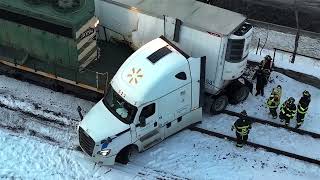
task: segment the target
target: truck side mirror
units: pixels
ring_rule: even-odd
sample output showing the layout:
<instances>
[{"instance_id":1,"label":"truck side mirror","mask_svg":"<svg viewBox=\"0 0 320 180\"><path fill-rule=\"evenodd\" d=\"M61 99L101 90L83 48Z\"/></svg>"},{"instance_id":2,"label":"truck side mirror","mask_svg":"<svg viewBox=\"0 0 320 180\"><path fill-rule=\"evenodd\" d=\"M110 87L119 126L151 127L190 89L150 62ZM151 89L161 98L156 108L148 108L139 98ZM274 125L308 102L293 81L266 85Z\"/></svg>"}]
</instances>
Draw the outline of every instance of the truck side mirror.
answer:
<instances>
[{"instance_id":1,"label":"truck side mirror","mask_svg":"<svg viewBox=\"0 0 320 180\"><path fill-rule=\"evenodd\" d=\"M145 127L146 125L146 118L144 116L140 116L139 119L140 127Z\"/></svg>"}]
</instances>

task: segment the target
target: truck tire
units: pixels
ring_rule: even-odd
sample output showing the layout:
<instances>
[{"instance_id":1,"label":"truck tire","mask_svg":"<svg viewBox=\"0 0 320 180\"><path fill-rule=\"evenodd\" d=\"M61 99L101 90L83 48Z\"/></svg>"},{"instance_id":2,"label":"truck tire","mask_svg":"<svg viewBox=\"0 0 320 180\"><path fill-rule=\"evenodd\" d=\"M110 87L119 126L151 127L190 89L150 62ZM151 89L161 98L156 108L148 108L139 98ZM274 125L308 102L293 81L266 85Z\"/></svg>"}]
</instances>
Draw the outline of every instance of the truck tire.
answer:
<instances>
[{"instance_id":1,"label":"truck tire","mask_svg":"<svg viewBox=\"0 0 320 180\"><path fill-rule=\"evenodd\" d=\"M231 95L230 99L229 103L230 101L230 104L237 104L244 101L245 100L246 100L249 95L250 91L250 89L246 86L243 85L241 86Z\"/></svg>"},{"instance_id":2,"label":"truck tire","mask_svg":"<svg viewBox=\"0 0 320 180\"><path fill-rule=\"evenodd\" d=\"M218 114L222 112L224 110L228 104L228 97L226 95L223 95L219 96L215 99L212 102L210 110L211 114Z\"/></svg>"},{"instance_id":3,"label":"truck tire","mask_svg":"<svg viewBox=\"0 0 320 180\"><path fill-rule=\"evenodd\" d=\"M122 164L126 164L138 153L138 149L137 147L133 145L130 145L124 148L117 154L116 158L116 162L118 162Z\"/></svg>"}]
</instances>

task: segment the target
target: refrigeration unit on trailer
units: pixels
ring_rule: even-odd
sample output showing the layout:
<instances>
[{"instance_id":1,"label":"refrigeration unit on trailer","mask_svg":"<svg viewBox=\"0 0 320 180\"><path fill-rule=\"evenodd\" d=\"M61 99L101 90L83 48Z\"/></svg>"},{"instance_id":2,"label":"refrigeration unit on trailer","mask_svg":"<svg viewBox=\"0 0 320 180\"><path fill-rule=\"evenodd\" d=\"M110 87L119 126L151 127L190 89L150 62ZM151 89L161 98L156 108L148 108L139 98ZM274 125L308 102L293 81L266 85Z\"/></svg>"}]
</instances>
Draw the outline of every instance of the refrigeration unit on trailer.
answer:
<instances>
[{"instance_id":1,"label":"refrigeration unit on trailer","mask_svg":"<svg viewBox=\"0 0 320 180\"><path fill-rule=\"evenodd\" d=\"M244 72L247 63L247 59L252 33L252 26L246 22L246 17L241 14L192 0L95 0L96 8L96 15L100 20L100 24L105 28L100 28L99 33L101 38L111 39L128 43L135 49L139 48L148 42L162 35L173 42L178 47L193 57L207 56L206 71L205 90L210 96L210 110L214 113L218 112L224 109L228 102L237 103L246 99L251 89L244 85L249 82L244 79L238 80Z\"/></svg>"},{"instance_id":2,"label":"refrigeration unit on trailer","mask_svg":"<svg viewBox=\"0 0 320 180\"><path fill-rule=\"evenodd\" d=\"M143 151L186 127L202 120L202 105L205 67L205 58L192 58L176 47L163 37L154 40L144 45L129 57L120 68L112 79L104 98L93 107L83 119L78 128L79 142L82 150L100 164L106 165L110 165L114 164L115 160L126 163L132 150Z\"/></svg>"}]
</instances>

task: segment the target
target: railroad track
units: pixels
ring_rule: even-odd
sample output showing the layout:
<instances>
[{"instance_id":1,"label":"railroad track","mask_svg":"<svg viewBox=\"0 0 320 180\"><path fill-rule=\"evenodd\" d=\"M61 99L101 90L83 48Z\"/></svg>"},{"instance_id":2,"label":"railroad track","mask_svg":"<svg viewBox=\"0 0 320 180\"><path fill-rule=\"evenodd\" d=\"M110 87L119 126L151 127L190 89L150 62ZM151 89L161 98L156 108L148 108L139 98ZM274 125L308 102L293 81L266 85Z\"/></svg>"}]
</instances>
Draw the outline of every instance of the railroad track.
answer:
<instances>
[{"instance_id":1,"label":"railroad track","mask_svg":"<svg viewBox=\"0 0 320 180\"><path fill-rule=\"evenodd\" d=\"M0 96L0 107L8 109L12 111L15 111L37 120L40 122L45 122L50 123L47 125L54 124L62 128L65 127L72 126L76 126L79 122L79 120L77 119L72 118L62 114L63 113L58 113L51 110L46 109L42 107L38 104L30 102L26 102L26 101L15 97L11 95L3 95L5 96ZM20 105L23 104L25 105Z\"/></svg>"},{"instance_id":2,"label":"railroad track","mask_svg":"<svg viewBox=\"0 0 320 180\"><path fill-rule=\"evenodd\" d=\"M67 137L69 136L73 139L77 137L76 134L75 126L78 121L64 116L58 113L50 112L50 116L43 115L49 111L42 110L44 114L35 113L29 110L23 109L19 107L10 106L10 104L6 104L0 100L0 113L5 120L7 115L3 115L7 112L10 117L9 122L4 121L4 120L0 121L0 129L4 129L12 133L9 133L14 136L27 135L46 143L53 145L62 149L66 149L78 152L82 152L81 148L69 141ZM188 178L178 176L171 173L143 166L138 164L131 163L126 165L117 164L111 168L107 169L106 174L112 170L116 170L124 172L133 175L135 179L143 179L166 180L188 180ZM26 122L30 122L37 127L41 126L49 131L50 127L55 131L60 131L61 133L66 135L62 138L57 138L51 133L46 134L41 132L39 128L33 128L25 124ZM62 118L67 119L73 123L68 123L58 120ZM59 117L54 117L53 114L59 114ZM38 109L43 109L42 107L38 107Z\"/></svg>"},{"instance_id":3,"label":"railroad track","mask_svg":"<svg viewBox=\"0 0 320 180\"><path fill-rule=\"evenodd\" d=\"M320 166L320 160L301 155L275 148L260 144L248 141L246 144L247 145L257 149L263 149L269 152L272 152L279 155L283 155L292 158L300 160L306 162L318 165ZM301 135L308 136L319 139L320 138L320 134L304 130L285 126L281 124L276 123L258 118L250 116L246 116L246 118L250 120L254 123L260 123L258 124L268 125L273 127L285 129L291 132L293 132L297 133ZM188 128L189 130L198 132L223 139L236 142L236 138L225 134L202 128L196 126L192 126ZM244 116L239 113L227 110L224 110L222 113L227 115L239 117L239 118L244 117Z\"/></svg>"},{"instance_id":4,"label":"railroad track","mask_svg":"<svg viewBox=\"0 0 320 180\"><path fill-rule=\"evenodd\" d=\"M311 158L304 156L299 155L294 153L289 152L278 149L263 145L248 141L246 144L247 145L255 148L258 149L260 148L265 150L271 152L275 153L279 155L283 155L288 157L300 160L306 162L318 165L320 166L320 161L316 159ZM205 134L223 139L224 139L236 142L236 138L223 134L213 131L201 128L194 126L188 128L192 131L194 131L199 132Z\"/></svg>"},{"instance_id":5,"label":"railroad track","mask_svg":"<svg viewBox=\"0 0 320 180\"><path fill-rule=\"evenodd\" d=\"M319 134L312 132L301 129L294 128L289 126L286 126L282 124L277 123L267 120L265 120L258 118L250 116L244 116L239 113L227 110L224 110L222 113L233 116L240 117L238 118L244 117L251 121L255 123L261 123L259 124L269 125L274 127L286 129L286 130L297 133L302 135L306 135L310 136L314 138L320 138L320 134Z\"/></svg>"}]
</instances>

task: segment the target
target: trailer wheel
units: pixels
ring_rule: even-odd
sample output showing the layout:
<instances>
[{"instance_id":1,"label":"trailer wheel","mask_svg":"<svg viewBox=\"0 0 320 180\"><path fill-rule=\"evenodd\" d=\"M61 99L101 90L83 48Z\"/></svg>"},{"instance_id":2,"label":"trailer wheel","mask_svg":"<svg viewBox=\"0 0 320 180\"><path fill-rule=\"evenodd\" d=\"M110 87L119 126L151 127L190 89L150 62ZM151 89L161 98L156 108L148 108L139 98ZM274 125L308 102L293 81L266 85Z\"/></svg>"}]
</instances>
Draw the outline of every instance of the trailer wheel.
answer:
<instances>
[{"instance_id":1,"label":"trailer wheel","mask_svg":"<svg viewBox=\"0 0 320 180\"><path fill-rule=\"evenodd\" d=\"M138 149L137 146L133 145L130 145L124 148L117 154L116 158L116 162L118 162L122 164L126 164L131 160L132 160L134 156L138 153Z\"/></svg>"},{"instance_id":2,"label":"trailer wheel","mask_svg":"<svg viewBox=\"0 0 320 180\"><path fill-rule=\"evenodd\" d=\"M217 98L215 99L214 100L211 105L210 112L213 114L218 114L222 112L226 107L228 104L228 97L226 95L222 95Z\"/></svg>"},{"instance_id":3,"label":"trailer wheel","mask_svg":"<svg viewBox=\"0 0 320 180\"><path fill-rule=\"evenodd\" d=\"M239 89L236 90L232 95L230 99L230 103L233 104L237 104L247 99L248 95L249 97L250 89L248 87L243 85L244 86L240 86Z\"/></svg>"}]
</instances>

